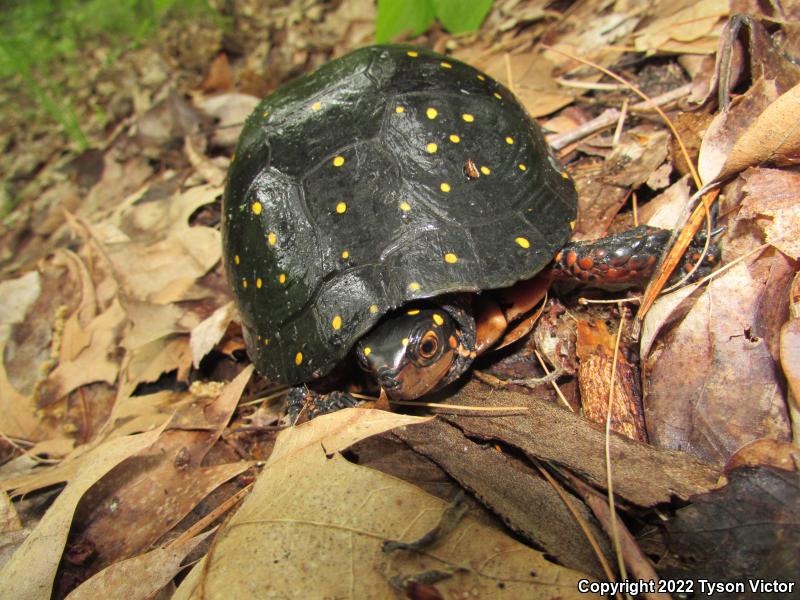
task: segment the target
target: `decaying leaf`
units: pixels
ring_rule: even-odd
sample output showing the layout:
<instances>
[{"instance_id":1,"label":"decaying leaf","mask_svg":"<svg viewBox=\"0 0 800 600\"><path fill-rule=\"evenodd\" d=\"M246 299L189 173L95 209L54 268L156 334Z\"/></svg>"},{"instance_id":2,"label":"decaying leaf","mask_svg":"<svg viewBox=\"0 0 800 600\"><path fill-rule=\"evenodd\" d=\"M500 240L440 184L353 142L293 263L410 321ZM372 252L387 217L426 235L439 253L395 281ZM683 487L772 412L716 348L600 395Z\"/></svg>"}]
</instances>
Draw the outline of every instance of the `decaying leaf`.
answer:
<instances>
[{"instance_id":1,"label":"decaying leaf","mask_svg":"<svg viewBox=\"0 0 800 600\"><path fill-rule=\"evenodd\" d=\"M694 499L693 504L678 511L675 517L667 523L667 544L676 557L669 561L669 569L674 575L714 581L737 581L758 583L759 578L769 581L797 582L797 558L800 554L800 538L796 534L800 521L800 475L780 470L747 467L731 472L727 486ZM763 588L750 589L748 584L748 590L753 598L770 596ZM792 593L787 589L777 596L790 597L796 595L797 586L796 582Z\"/></svg>"},{"instance_id":2,"label":"decaying leaf","mask_svg":"<svg viewBox=\"0 0 800 600\"><path fill-rule=\"evenodd\" d=\"M786 440L789 432L785 400L769 348L759 333L761 326L758 310L764 295L770 293L764 282L753 279L746 266L739 264L713 281L697 299L682 322L667 335L647 359L645 412L651 442L662 447L688 450L708 461L721 465L743 444L762 437Z\"/></svg>"},{"instance_id":3,"label":"decaying leaf","mask_svg":"<svg viewBox=\"0 0 800 600\"><path fill-rule=\"evenodd\" d=\"M482 597L494 596L501 586L503 593L531 598L579 597L576 587L579 573L551 564L538 553L466 516L449 536L424 553L398 551L386 556L381 550L382 542L391 539L413 541L435 526L446 507L445 503L406 483L373 470L348 463L337 452L358 439L392 428L426 421L418 418L349 408L281 433L271 456L254 489L219 536L212 550L179 589L176 598L223 595L234 598L279 593L290 596L383 597L392 595L388 579L434 570L443 571L449 576L434 585L445 596L472 592ZM257 579L247 575L255 569L261 574Z\"/></svg>"}]
</instances>

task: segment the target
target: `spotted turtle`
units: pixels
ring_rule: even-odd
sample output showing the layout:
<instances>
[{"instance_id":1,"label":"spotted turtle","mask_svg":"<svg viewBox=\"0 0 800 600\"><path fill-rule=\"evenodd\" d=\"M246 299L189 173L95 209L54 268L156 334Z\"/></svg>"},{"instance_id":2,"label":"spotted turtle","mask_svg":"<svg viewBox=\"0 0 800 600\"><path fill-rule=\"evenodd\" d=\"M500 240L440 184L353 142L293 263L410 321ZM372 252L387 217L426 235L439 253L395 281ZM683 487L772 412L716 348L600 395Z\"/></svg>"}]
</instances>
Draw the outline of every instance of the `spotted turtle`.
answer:
<instances>
[{"instance_id":1,"label":"spotted turtle","mask_svg":"<svg viewBox=\"0 0 800 600\"><path fill-rule=\"evenodd\" d=\"M550 264L549 272L584 280L602 276L615 282L648 275L670 232L643 227L593 245L567 244L578 206L574 184L552 155L540 130L507 88L472 66L424 49L391 44L361 48L285 85L261 102L245 124L231 165L223 202L223 239L225 267L241 317L248 353L259 371L273 381L297 386L321 379L353 352L365 370L373 372L390 398L417 398L454 380L467 369L476 355L497 344L509 322L530 308L531 279ZM499 290L508 297L496 303L485 290Z\"/></svg>"}]
</instances>

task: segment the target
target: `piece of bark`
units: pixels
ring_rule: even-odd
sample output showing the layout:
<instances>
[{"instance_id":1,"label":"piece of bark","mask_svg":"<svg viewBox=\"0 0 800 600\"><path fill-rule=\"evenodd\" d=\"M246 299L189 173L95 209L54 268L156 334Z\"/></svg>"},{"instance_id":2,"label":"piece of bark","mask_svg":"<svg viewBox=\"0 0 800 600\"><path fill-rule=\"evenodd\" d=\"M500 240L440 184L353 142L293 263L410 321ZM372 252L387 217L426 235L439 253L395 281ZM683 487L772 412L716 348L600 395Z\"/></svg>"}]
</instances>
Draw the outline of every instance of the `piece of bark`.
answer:
<instances>
[{"instance_id":1,"label":"piece of bark","mask_svg":"<svg viewBox=\"0 0 800 600\"><path fill-rule=\"evenodd\" d=\"M604 427L606 421L614 359L615 335L610 332L603 320L596 319L591 322L581 319L577 323L577 353L580 360L578 371L578 380L584 417ZM611 429L629 438L646 443L647 437L641 400L641 388L637 369L619 352L617 357L613 383L613 400L611 404Z\"/></svg>"},{"instance_id":2,"label":"piece of bark","mask_svg":"<svg viewBox=\"0 0 800 600\"><path fill-rule=\"evenodd\" d=\"M598 578L604 577L600 564L583 533L562 500L550 484L525 469L524 465L514 465L514 459L490 447L476 443L465 437L461 430L441 420L437 420L418 426L398 429L393 433L416 451L435 462L497 515L513 530L551 555L562 565L581 570ZM581 515L607 555L610 556L605 536L581 501L571 496L572 503Z\"/></svg>"},{"instance_id":3,"label":"piece of bark","mask_svg":"<svg viewBox=\"0 0 800 600\"><path fill-rule=\"evenodd\" d=\"M486 440L498 440L518 448L529 456L561 464L601 487L605 487L606 475L604 450L605 446L604 431L585 419L554 404L545 403L522 394L500 390L472 381L447 401L474 406L492 406L527 405L530 411L528 415L503 417L474 417L448 416L443 418L463 430L468 436ZM686 500L692 495L715 488L720 472L716 467L679 451L658 449L613 434L610 441L611 457L614 467L614 485L617 496L640 506L649 506L670 501L673 495Z\"/></svg>"}]
</instances>

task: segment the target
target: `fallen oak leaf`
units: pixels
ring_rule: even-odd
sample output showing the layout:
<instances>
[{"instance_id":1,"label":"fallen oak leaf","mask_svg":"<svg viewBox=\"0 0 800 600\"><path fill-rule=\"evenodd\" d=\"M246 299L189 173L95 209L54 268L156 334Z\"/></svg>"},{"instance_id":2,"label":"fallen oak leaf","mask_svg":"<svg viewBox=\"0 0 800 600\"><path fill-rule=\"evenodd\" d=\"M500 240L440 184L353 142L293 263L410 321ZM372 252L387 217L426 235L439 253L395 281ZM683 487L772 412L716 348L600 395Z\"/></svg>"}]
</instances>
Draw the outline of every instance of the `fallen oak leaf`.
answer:
<instances>
[{"instance_id":1,"label":"fallen oak leaf","mask_svg":"<svg viewBox=\"0 0 800 600\"><path fill-rule=\"evenodd\" d=\"M346 409L280 432L273 452L252 491L218 537L208 555L190 573L173 598L212 597L245 598L279 594L289 597L391 597L389 578L446 569L451 576L437 583L436 588L450 598L468 592L484 598L496 594L499 586L510 597L543 598L578 598L577 583L582 574L550 563L541 554L468 516L461 520L450 535L434 548L421 552L398 552L387 558L380 549L386 539L416 540L436 525L447 504L400 480L346 461L338 452L362 438L400 426L424 422L428 419L361 409ZM257 569L259 578L246 575Z\"/></svg>"}]
</instances>

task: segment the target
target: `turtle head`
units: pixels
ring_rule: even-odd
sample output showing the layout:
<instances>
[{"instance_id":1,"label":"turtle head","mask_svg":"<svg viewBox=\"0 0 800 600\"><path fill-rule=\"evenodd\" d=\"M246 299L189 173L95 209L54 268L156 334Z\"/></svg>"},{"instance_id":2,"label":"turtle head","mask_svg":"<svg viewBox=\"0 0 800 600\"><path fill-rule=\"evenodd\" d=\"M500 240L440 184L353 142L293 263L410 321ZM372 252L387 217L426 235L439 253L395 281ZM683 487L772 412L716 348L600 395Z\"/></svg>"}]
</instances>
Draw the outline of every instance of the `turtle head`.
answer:
<instances>
[{"instance_id":1,"label":"turtle head","mask_svg":"<svg viewBox=\"0 0 800 600\"><path fill-rule=\"evenodd\" d=\"M356 352L361 368L372 374L391 399L398 400L416 399L435 389L449 380L447 376L455 360L460 343L460 332L457 322L444 310L414 308L401 313L388 316L358 342Z\"/></svg>"}]
</instances>

